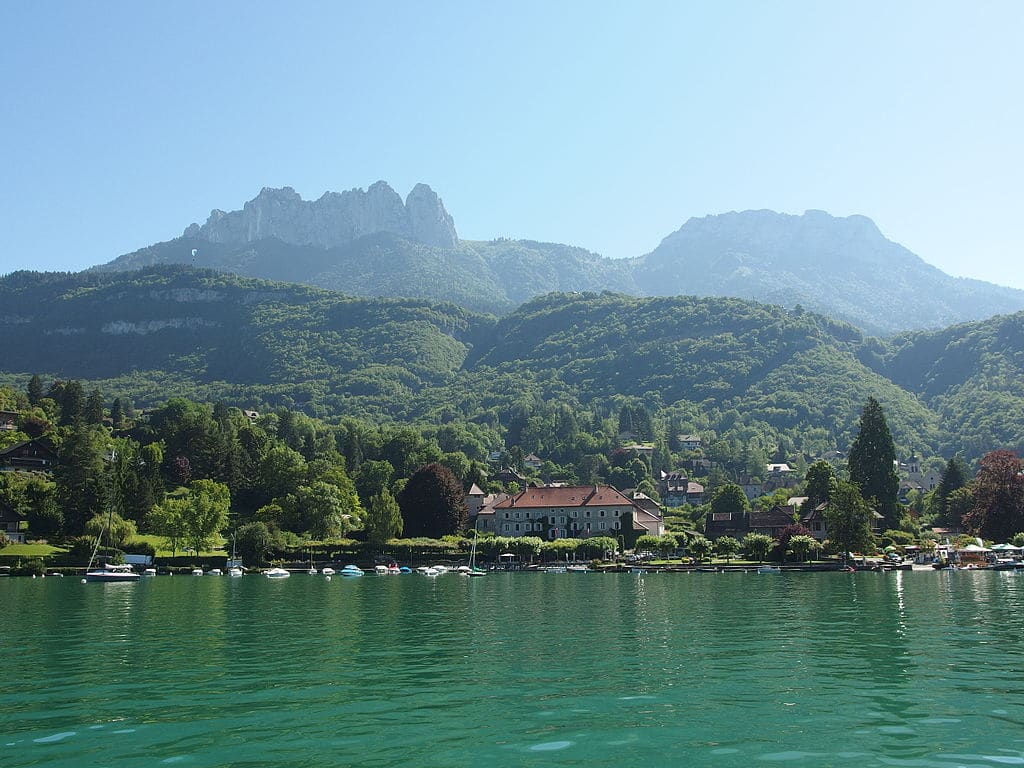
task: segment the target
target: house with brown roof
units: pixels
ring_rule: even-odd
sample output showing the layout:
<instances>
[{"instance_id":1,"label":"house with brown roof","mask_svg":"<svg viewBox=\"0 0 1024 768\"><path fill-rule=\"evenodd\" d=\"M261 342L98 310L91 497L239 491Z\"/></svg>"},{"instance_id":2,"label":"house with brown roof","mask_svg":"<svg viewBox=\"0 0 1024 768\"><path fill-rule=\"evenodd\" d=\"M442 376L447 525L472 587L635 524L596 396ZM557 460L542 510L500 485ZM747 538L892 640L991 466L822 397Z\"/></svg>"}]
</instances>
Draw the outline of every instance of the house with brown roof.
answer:
<instances>
[{"instance_id":1,"label":"house with brown roof","mask_svg":"<svg viewBox=\"0 0 1024 768\"><path fill-rule=\"evenodd\" d=\"M679 470L667 473L662 472L659 481L659 493L667 507L678 507L687 504L694 506L702 504L704 500L704 486L689 479L686 472Z\"/></svg>"},{"instance_id":2,"label":"house with brown roof","mask_svg":"<svg viewBox=\"0 0 1024 768\"><path fill-rule=\"evenodd\" d=\"M723 536L729 536L740 539L750 532L750 513L743 511L738 512L708 512L705 518L705 536L713 540Z\"/></svg>"},{"instance_id":3,"label":"house with brown roof","mask_svg":"<svg viewBox=\"0 0 1024 768\"><path fill-rule=\"evenodd\" d=\"M825 515L827 508L827 502L823 502L801 516L800 523L809 530L812 537L819 541L825 541L828 537L828 533ZM870 527L873 532L878 532L884 517L875 510L872 510Z\"/></svg>"},{"instance_id":4,"label":"house with brown roof","mask_svg":"<svg viewBox=\"0 0 1024 768\"><path fill-rule=\"evenodd\" d=\"M15 543L25 543L25 537L24 524L27 518L19 513L12 507L8 504L4 502L0 502L0 532L5 536L8 541Z\"/></svg>"},{"instance_id":5,"label":"house with brown roof","mask_svg":"<svg viewBox=\"0 0 1024 768\"><path fill-rule=\"evenodd\" d=\"M56 452L45 442L37 437L9 447L0 452L0 468L15 470L51 472L56 464L58 459Z\"/></svg>"},{"instance_id":6,"label":"house with brown roof","mask_svg":"<svg viewBox=\"0 0 1024 768\"><path fill-rule=\"evenodd\" d=\"M11 431L15 431L17 428L17 422L20 416L19 412L6 410L0 410L0 430Z\"/></svg>"},{"instance_id":7,"label":"house with brown roof","mask_svg":"<svg viewBox=\"0 0 1024 768\"><path fill-rule=\"evenodd\" d=\"M769 535L774 539L787 527L794 524L794 513L791 507L777 505L766 511L753 510L749 515L751 532Z\"/></svg>"},{"instance_id":8,"label":"house with brown roof","mask_svg":"<svg viewBox=\"0 0 1024 768\"><path fill-rule=\"evenodd\" d=\"M659 515L644 509L613 487L605 485L588 486L532 487L494 505L496 533L503 536L538 536L546 539L628 535L638 529L641 533L664 532L664 524ZM625 528L628 520L630 528Z\"/></svg>"}]
</instances>

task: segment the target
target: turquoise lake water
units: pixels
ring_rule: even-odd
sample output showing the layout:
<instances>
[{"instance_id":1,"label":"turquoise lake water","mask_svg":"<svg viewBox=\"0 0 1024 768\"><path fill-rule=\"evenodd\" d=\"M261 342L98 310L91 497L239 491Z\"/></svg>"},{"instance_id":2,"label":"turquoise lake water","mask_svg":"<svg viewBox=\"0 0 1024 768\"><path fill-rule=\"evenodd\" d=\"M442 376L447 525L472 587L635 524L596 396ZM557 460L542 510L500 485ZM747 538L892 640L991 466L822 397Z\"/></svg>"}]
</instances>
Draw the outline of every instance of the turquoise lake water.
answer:
<instances>
[{"instance_id":1,"label":"turquoise lake water","mask_svg":"<svg viewBox=\"0 0 1024 768\"><path fill-rule=\"evenodd\" d=\"M491 574L484 578L401 576L327 580L302 574L278 582L259 577L160 577L133 584L83 584L75 579L0 579L0 766L368 766L944 766L1024 765L1024 572L906 572L883 574Z\"/></svg>"}]
</instances>

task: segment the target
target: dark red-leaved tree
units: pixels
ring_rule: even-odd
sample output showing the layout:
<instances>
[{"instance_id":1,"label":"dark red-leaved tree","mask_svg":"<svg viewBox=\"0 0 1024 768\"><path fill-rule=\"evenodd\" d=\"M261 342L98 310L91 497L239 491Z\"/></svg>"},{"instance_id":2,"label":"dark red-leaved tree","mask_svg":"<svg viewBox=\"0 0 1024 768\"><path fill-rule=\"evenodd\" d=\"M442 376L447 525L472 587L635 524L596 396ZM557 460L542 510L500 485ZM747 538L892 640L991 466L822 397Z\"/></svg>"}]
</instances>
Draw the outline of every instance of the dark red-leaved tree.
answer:
<instances>
[{"instance_id":1,"label":"dark red-leaved tree","mask_svg":"<svg viewBox=\"0 0 1024 768\"><path fill-rule=\"evenodd\" d=\"M407 537L424 537L437 538L463 530L467 526L468 514L463 487L448 468L438 463L431 463L420 468L412 475L402 491L396 496L404 523L403 535Z\"/></svg>"},{"instance_id":2,"label":"dark red-leaved tree","mask_svg":"<svg viewBox=\"0 0 1024 768\"><path fill-rule=\"evenodd\" d=\"M986 454L980 459L978 472L973 482L974 506L964 517L963 522L966 528L987 538L1006 543L1015 534L1024 530L1024 477L1022 473L1022 461L1013 450L996 450Z\"/></svg>"},{"instance_id":3,"label":"dark red-leaved tree","mask_svg":"<svg viewBox=\"0 0 1024 768\"><path fill-rule=\"evenodd\" d=\"M802 535L807 536L811 536L811 531L804 526L798 523L794 523L785 527L781 530L776 538L779 557L780 561L784 561L789 545L791 537Z\"/></svg>"}]
</instances>

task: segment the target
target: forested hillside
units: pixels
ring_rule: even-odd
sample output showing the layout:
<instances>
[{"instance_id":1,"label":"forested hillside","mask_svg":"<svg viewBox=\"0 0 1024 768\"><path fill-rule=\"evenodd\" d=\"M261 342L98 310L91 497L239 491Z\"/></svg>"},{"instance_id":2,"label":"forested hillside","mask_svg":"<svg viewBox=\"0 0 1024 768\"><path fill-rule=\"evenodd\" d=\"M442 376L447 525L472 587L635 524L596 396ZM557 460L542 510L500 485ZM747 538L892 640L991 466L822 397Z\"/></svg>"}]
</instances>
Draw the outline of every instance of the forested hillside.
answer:
<instances>
[{"instance_id":1,"label":"forested hillside","mask_svg":"<svg viewBox=\"0 0 1024 768\"><path fill-rule=\"evenodd\" d=\"M348 414L379 421L476 424L500 444L510 429L533 434L534 444L556 451L543 434L567 412L603 419L618 413L624 404L642 406L662 427L662 433L699 432L726 454L749 448L816 455L849 446L860 408L870 395L882 401L900 449L945 455L961 450L973 457L995 446L1021 447L1021 315L883 342L864 338L854 327L808 312L738 300L688 297L639 298L609 293L562 293L539 297L500 319L422 300L354 298L322 290L165 265L131 273L47 274L17 273L0 280L0 326L5 338L4 380L19 387L34 373L53 378L80 378L145 407L178 395L260 409L283 406L332 420Z\"/></svg>"}]
</instances>

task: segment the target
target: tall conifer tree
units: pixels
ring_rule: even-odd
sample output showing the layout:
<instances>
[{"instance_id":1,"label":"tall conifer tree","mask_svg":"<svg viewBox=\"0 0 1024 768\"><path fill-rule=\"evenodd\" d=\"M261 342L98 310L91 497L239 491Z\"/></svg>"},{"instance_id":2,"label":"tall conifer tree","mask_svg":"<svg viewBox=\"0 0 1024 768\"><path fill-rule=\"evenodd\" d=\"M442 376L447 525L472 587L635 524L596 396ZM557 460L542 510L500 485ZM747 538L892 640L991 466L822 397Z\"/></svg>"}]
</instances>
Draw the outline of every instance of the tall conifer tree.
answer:
<instances>
[{"instance_id":1,"label":"tall conifer tree","mask_svg":"<svg viewBox=\"0 0 1024 768\"><path fill-rule=\"evenodd\" d=\"M858 433L851 447L848 462L850 481L859 488L862 496L868 500L874 499L878 512L883 516L885 529L897 528L899 521L898 497L899 481L894 468L895 449L892 437L880 404L873 397L868 399L861 416Z\"/></svg>"}]
</instances>

